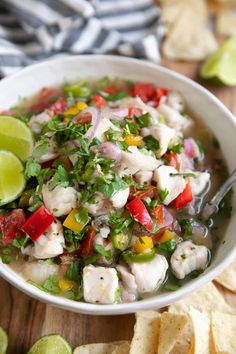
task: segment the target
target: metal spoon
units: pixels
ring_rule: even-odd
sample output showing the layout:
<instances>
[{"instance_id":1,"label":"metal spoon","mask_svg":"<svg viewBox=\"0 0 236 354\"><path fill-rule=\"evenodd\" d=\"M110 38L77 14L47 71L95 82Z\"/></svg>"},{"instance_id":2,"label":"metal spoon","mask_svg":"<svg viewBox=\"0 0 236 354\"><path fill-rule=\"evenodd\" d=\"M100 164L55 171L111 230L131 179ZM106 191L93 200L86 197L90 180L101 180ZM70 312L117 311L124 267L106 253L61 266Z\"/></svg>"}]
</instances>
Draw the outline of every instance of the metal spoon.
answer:
<instances>
[{"instance_id":1,"label":"metal spoon","mask_svg":"<svg viewBox=\"0 0 236 354\"><path fill-rule=\"evenodd\" d=\"M206 203L201 213L201 218L206 221L207 220L216 213L218 212L220 203L224 197L232 187L236 181L236 169L235 169L230 176L226 181L220 188L213 198L212 198L210 202Z\"/></svg>"}]
</instances>

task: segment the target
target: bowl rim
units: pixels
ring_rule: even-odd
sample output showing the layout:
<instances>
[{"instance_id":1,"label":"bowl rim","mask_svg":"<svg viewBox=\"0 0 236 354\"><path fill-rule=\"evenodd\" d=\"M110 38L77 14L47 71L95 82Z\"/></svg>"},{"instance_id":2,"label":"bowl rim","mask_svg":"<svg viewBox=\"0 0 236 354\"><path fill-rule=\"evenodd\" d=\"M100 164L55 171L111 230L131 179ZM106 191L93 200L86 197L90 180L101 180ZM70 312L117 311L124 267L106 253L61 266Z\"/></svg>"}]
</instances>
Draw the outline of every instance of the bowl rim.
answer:
<instances>
[{"instance_id":1,"label":"bowl rim","mask_svg":"<svg viewBox=\"0 0 236 354\"><path fill-rule=\"evenodd\" d=\"M114 304L108 305L100 305L80 302L49 294L29 284L14 271L0 260L0 275L11 284L28 295L45 303L68 310L85 314L96 315L115 315L133 313L137 311L163 307L168 305L195 291L213 279L231 263L234 259L236 254L236 243L224 260L208 272L193 280L181 288L173 292L169 292L166 294L159 294L143 300L129 303ZM68 56L51 59L38 63L29 66L12 75L1 80L0 85L0 90L2 84L11 79L17 79L23 75L33 72L39 68L46 66L53 63L56 66L65 61L70 62L88 59L94 61L100 60L107 61L111 61L118 65L121 62L129 64L131 63L136 64L143 65L143 68L147 67L161 72L175 79L177 79L194 88L207 96L210 101L217 105L226 119L230 120L236 129L236 120L234 116L226 106L215 96L205 88L191 79L179 73L162 66L142 60L128 57L121 57L113 55L96 55L82 55Z\"/></svg>"}]
</instances>

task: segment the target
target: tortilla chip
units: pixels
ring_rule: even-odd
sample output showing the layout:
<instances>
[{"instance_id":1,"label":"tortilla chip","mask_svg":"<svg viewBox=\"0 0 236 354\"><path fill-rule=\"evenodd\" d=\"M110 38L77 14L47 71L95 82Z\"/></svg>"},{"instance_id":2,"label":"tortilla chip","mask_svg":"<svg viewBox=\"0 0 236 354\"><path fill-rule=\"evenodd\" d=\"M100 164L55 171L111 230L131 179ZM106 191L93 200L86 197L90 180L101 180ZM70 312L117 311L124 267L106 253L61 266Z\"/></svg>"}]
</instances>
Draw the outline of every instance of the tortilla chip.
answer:
<instances>
[{"instance_id":1,"label":"tortilla chip","mask_svg":"<svg viewBox=\"0 0 236 354\"><path fill-rule=\"evenodd\" d=\"M174 314L168 312L164 312L161 316L160 322L160 326L159 341L157 354L165 354L170 352L173 348L176 342L176 341L180 336L183 331L184 328L188 321L188 317L186 315L182 315Z\"/></svg>"},{"instance_id":2,"label":"tortilla chip","mask_svg":"<svg viewBox=\"0 0 236 354\"><path fill-rule=\"evenodd\" d=\"M216 0L216 3L217 1L220 5L221 4L232 7L236 7L236 0Z\"/></svg>"},{"instance_id":3,"label":"tortilla chip","mask_svg":"<svg viewBox=\"0 0 236 354\"><path fill-rule=\"evenodd\" d=\"M170 352L170 354L179 354L188 353L190 349L190 347L193 335L193 330L191 321L188 317L188 321L183 330L179 338L177 338L176 342L173 348Z\"/></svg>"},{"instance_id":4,"label":"tortilla chip","mask_svg":"<svg viewBox=\"0 0 236 354\"><path fill-rule=\"evenodd\" d=\"M227 10L219 12L216 19L216 32L221 35L228 36L236 36L236 12L233 11L229 9L227 9Z\"/></svg>"},{"instance_id":5,"label":"tortilla chip","mask_svg":"<svg viewBox=\"0 0 236 354\"><path fill-rule=\"evenodd\" d=\"M201 60L211 53L216 50L218 45L216 39L212 33L196 15L192 9L187 8L178 18L164 41L162 48L163 52L165 56L171 59L192 60Z\"/></svg>"},{"instance_id":6,"label":"tortilla chip","mask_svg":"<svg viewBox=\"0 0 236 354\"><path fill-rule=\"evenodd\" d=\"M112 354L129 354L130 348L130 343L127 341L125 342L122 344L121 344L118 346L117 347L113 352L112 350Z\"/></svg>"},{"instance_id":7,"label":"tortilla chip","mask_svg":"<svg viewBox=\"0 0 236 354\"><path fill-rule=\"evenodd\" d=\"M226 288L232 291L232 292L236 292L236 259L228 268L215 279L217 282Z\"/></svg>"},{"instance_id":8,"label":"tortilla chip","mask_svg":"<svg viewBox=\"0 0 236 354\"><path fill-rule=\"evenodd\" d=\"M221 11L225 11L223 10L227 7L223 4L218 3L214 0L207 0L207 4L209 15L216 15Z\"/></svg>"},{"instance_id":9,"label":"tortilla chip","mask_svg":"<svg viewBox=\"0 0 236 354\"><path fill-rule=\"evenodd\" d=\"M134 327L134 335L130 347L130 354L135 354L139 353L146 354L156 354L157 349L158 345L158 338L160 322L160 314L155 311L141 311L136 314L136 323Z\"/></svg>"},{"instance_id":10,"label":"tortilla chip","mask_svg":"<svg viewBox=\"0 0 236 354\"><path fill-rule=\"evenodd\" d=\"M236 337L235 339L236 331L236 316L231 315L219 312L212 312L211 323L211 332L212 346L213 353L222 354L236 354Z\"/></svg>"},{"instance_id":11,"label":"tortilla chip","mask_svg":"<svg viewBox=\"0 0 236 354\"><path fill-rule=\"evenodd\" d=\"M198 19L203 22L207 19L207 8L204 0L168 0L166 1L161 1L162 10L162 14L166 22L167 26L167 32L169 31L176 22L186 11L187 10L191 10L189 11L194 12Z\"/></svg>"},{"instance_id":12,"label":"tortilla chip","mask_svg":"<svg viewBox=\"0 0 236 354\"><path fill-rule=\"evenodd\" d=\"M125 341L121 341L119 342L103 343L99 343L83 345L78 347L74 350L73 354L109 354L113 353L115 349L116 349L125 343Z\"/></svg>"},{"instance_id":13,"label":"tortilla chip","mask_svg":"<svg viewBox=\"0 0 236 354\"><path fill-rule=\"evenodd\" d=\"M223 296L219 292L212 282L210 282L199 290L194 292L181 300L174 303L169 306L169 312L178 314L183 313L188 314L191 306L200 311L206 311L208 314L212 311L217 311L224 312L230 314L236 314L236 310L225 302Z\"/></svg>"},{"instance_id":14,"label":"tortilla chip","mask_svg":"<svg viewBox=\"0 0 236 354\"><path fill-rule=\"evenodd\" d=\"M193 328L193 332L194 334L191 348L190 352L193 354L209 354L210 352L210 320L207 314L203 312L201 312L193 308L191 308L189 312L189 315L191 319Z\"/></svg>"}]
</instances>

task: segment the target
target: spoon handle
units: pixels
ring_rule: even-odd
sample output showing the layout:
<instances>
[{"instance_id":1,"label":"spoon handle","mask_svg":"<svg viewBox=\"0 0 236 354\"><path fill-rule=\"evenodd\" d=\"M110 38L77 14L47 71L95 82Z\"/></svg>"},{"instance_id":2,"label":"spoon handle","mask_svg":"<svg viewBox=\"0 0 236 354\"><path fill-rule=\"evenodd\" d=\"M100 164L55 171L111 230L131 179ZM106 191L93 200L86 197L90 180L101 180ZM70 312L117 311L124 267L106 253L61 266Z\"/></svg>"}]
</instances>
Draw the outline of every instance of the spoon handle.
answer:
<instances>
[{"instance_id":1,"label":"spoon handle","mask_svg":"<svg viewBox=\"0 0 236 354\"><path fill-rule=\"evenodd\" d=\"M203 209L201 215L202 219L207 220L214 214L218 212L220 203L224 197L232 187L236 181L236 169L235 169L230 176L220 188L213 198L212 198L210 202L206 203L206 204Z\"/></svg>"}]
</instances>

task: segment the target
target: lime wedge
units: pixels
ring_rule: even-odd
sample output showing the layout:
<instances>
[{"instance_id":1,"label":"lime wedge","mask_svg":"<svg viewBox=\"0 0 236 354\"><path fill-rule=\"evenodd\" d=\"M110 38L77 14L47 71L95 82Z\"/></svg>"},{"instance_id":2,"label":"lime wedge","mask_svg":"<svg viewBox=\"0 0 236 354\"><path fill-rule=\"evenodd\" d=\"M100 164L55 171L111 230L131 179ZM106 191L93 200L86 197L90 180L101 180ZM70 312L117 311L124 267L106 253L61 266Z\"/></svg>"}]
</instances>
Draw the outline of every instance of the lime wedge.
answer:
<instances>
[{"instance_id":1,"label":"lime wedge","mask_svg":"<svg viewBox=\"0 0 236 354\"><path fill-rule=\"evenodd\" d=\"M0 354L6 354L8 345L8 339L7 335L4 330L0 327Z\"/></svg>"},{"instance_id":2,"label":"lime wedge","mask_svg":"<svg viewBox=\"0 0 236 354\"><path fill-rule=\"evenodd\" d=\"M207 79L215 83L222 83L229 86L233 86L236 85L236 38L231 38L221 45L214 53L209 56L203 65L200 72L200 76L205 79Z\"/></svg>"},{"instance_id":3,"label":"lime wedge","mask_svg":"<svg viewBox=\"0 0 236 354\"><path fill-rule=\"evenodd\" d=\"M57 334L54 334L50 335L44 336L37 341L31 348L28 352L27 354L72 354L72 350L70 346L66 340L61 336Z\"/></svg>"},{"instance_id":4,"label":"lime wedge","mask_svg":"<svg viewBox=\"0 0 236 354\"><path fill-rule=\"evenodd\" d=\"M17 155L20 159L25 160L29 156L32 151L33 147L33 137L30 128L24 123L18 119L8 116L0 115L0 149L10 151Z\"/></svg>"},{"instance_id":5,"label":"lime wedge","mask_svg":"<svg viewBox=\"0 0 236 354\"><path fill-rule=\"evenodd\" d=\"M24 172L24 168L22 163L17 156L10 152L5 150L0 150L0 206L8 203L16 199L20 195L24 188L25 184Z\"/></svg>"}]
</instances>

